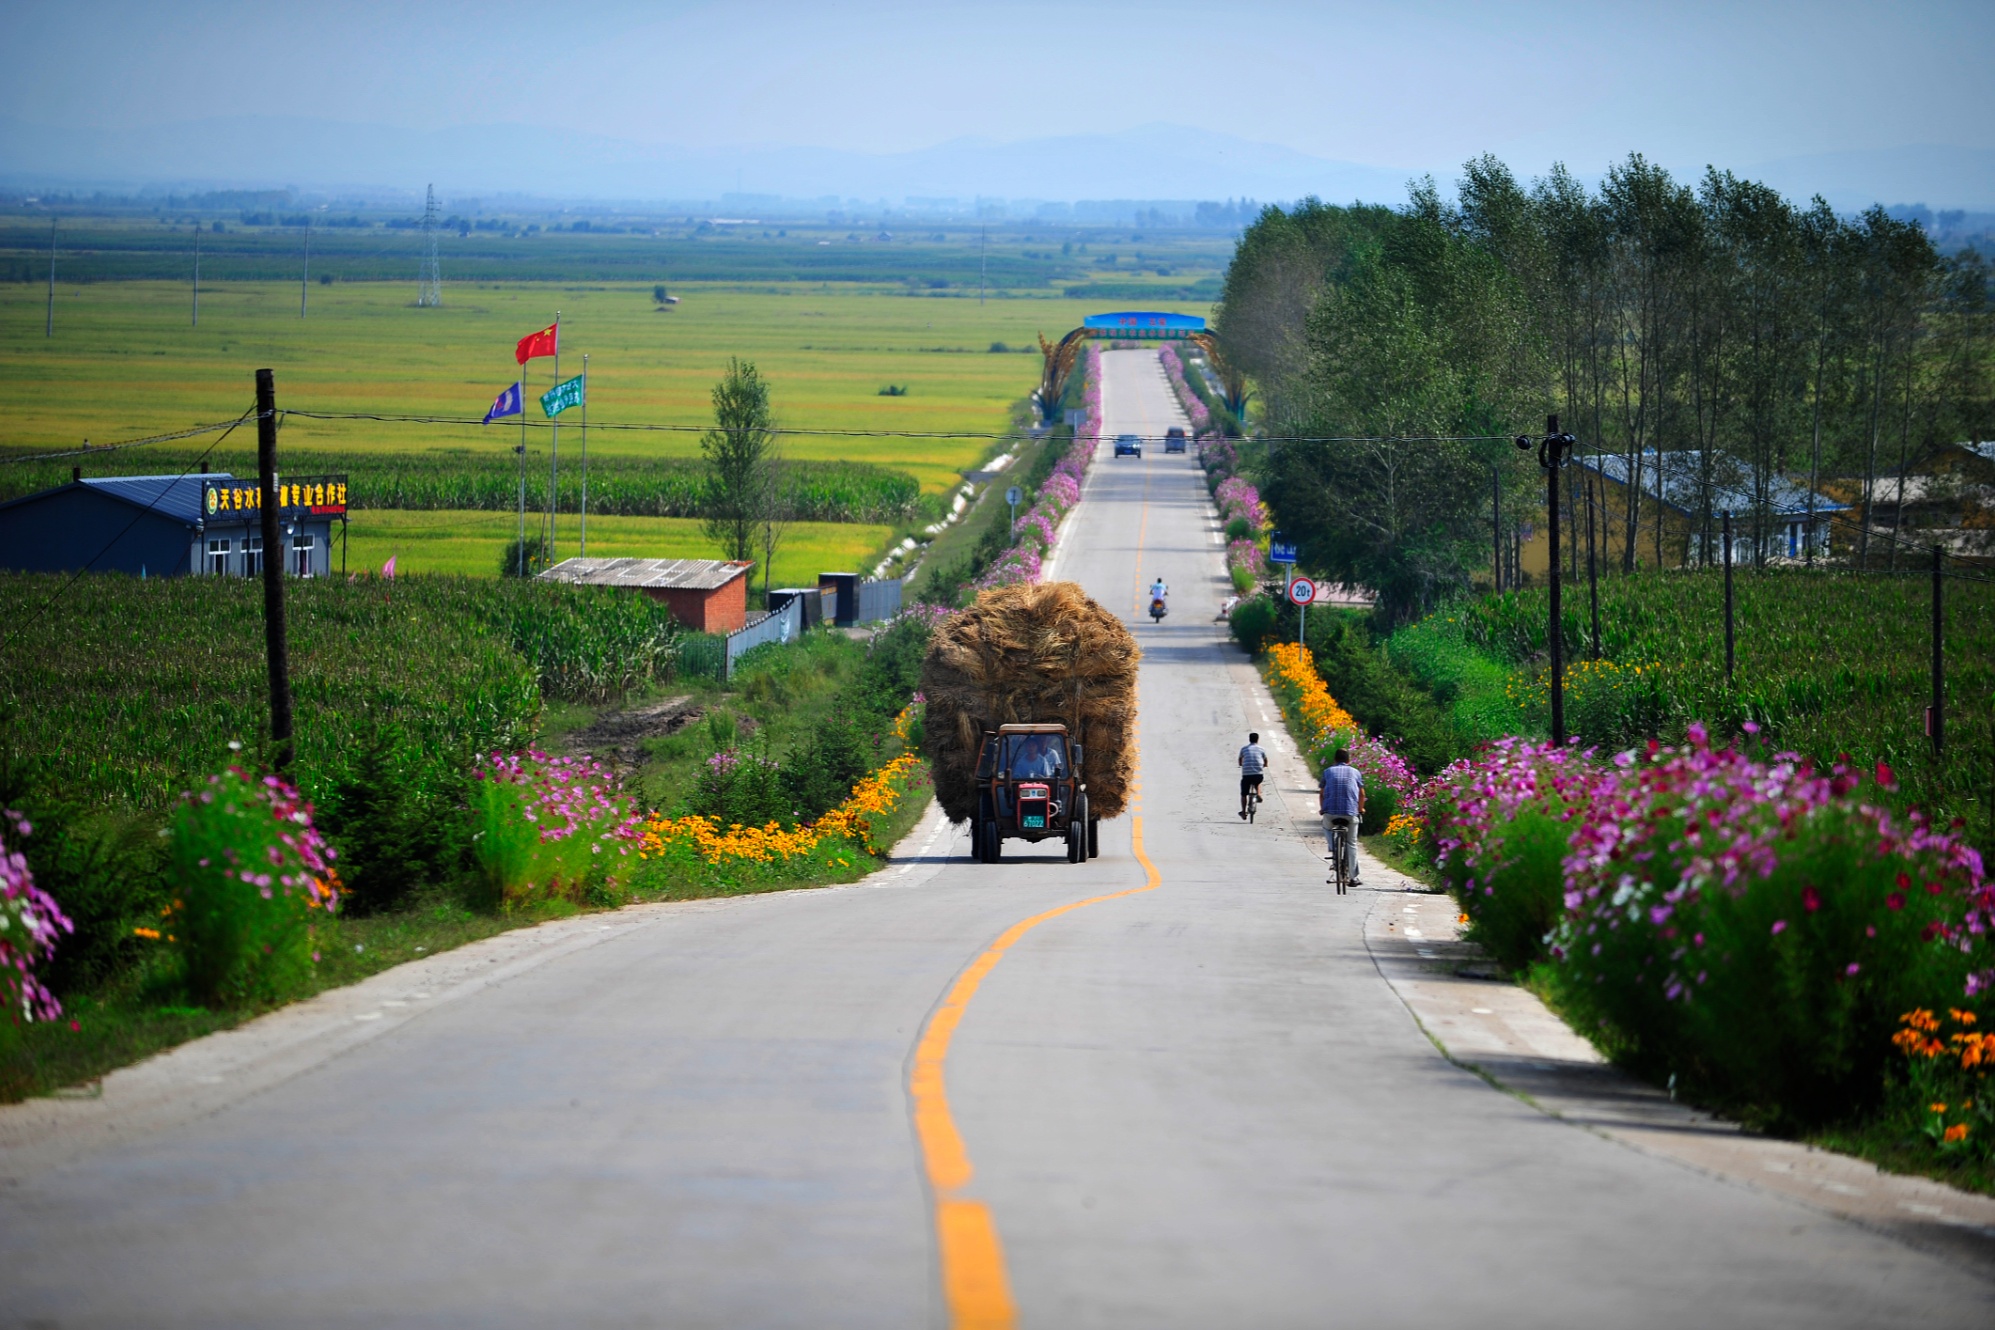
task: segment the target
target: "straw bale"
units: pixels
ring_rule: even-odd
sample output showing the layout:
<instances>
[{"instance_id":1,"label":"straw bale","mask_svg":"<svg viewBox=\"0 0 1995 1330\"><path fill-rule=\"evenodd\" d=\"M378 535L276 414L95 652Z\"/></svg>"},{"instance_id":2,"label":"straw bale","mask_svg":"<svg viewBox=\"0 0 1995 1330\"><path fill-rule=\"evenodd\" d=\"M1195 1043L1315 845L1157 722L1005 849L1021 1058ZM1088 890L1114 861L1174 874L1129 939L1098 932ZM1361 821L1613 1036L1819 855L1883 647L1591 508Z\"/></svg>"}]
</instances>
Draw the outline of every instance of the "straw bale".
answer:
<instances>
[{"instance_id":1,"label":"straw bale","mask_svg":"<svg viewBox=\"0 0 1995 1330\"><path fill-rule=\"evenodd\" d=\"M1110 819L1123 813L1133 775L1137 676L1140 648L1122 621L1089 598L1075 582L1010 585L981 592L974 604L937 624L922 666L922 690L927 700L925 749L932 767L936 797L953 822L969 820L976 812L975 766L982 733L1007 723L1064 722L1084 746L1084 775L1092 816Z\"/></svg>"}]
</instances>

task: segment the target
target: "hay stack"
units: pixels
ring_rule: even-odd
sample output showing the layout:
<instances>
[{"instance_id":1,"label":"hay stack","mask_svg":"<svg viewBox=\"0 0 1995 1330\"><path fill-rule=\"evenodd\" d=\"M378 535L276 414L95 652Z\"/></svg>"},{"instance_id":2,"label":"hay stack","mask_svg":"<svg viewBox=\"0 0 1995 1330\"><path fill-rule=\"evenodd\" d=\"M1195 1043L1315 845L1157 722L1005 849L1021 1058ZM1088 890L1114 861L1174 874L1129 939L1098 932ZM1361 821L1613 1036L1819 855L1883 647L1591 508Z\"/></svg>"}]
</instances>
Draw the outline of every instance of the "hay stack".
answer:
<instances>
[{"instance_id":1,"label":"hay stack","mask_svg":"<svg viewBox=\"0 0 1995 1330\"><path fill-rule=\"evenodd\" d=\"M922 690L927 699L925 750L932 766L936 796L951 821L965 821L976 814L975 766L983 731L1008 723L1065 722L1084 746L1084 774L1092 817L1111 818L1123 812L1134 767L1134 733L1139 646L1120 619L1089 599L1075 582L1014 585L983 591L974 604L937 624L922 668Z\"/></svg>"}]
</instances>

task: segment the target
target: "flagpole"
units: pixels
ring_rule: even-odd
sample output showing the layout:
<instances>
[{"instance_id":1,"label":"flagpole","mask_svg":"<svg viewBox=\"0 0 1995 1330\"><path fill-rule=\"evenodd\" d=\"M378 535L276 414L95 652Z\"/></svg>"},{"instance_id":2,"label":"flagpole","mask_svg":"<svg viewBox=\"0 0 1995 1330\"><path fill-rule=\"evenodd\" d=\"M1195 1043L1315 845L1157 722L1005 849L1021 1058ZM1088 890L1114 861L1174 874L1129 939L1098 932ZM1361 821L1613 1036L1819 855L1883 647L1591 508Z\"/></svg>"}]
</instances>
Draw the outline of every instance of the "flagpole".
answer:
<instances>
[{"instance_id":1,"label":"flagpole","mask_svg":"<svg viewBox=\"0 0 1995 1330\"><path fill-rule=\"evenodd\" d=\"M581 465L582 469L580 529L580 554L586 558L587 472L587 395L588 353L584 353L582 379Z\"/></svg>"},{"instance_id":2,"label":"flagpole","mask_svg":"<svg viewBox=\"0 0 1995 1330\"><path fill-rule=\"evenodd\" d=\"M527 420L524 405L526 399L524 387L525 363L522 359L519 365L516 387L521 425L521 434L518 449L519 504L518 509L518 575L523 579L526 574L526 563L524 513L526 490L526 456Z\"/></svg>"},{"instance_id":3,"label":"flagpole","mask_svg":"<svg viewBox=\"0 0 1995 1330\"><path fill-rule=\"evenodd\" d=\"M556 516L558 512L558 413L551 420L550 450L551 463L550 494L548 508L548 558L550 567L559 562L557 555ZM559 365L559 330L560 312L557 311L554 327L555 332L553 385L557 390L560 384Z\"/></svg>"}]
</instances>

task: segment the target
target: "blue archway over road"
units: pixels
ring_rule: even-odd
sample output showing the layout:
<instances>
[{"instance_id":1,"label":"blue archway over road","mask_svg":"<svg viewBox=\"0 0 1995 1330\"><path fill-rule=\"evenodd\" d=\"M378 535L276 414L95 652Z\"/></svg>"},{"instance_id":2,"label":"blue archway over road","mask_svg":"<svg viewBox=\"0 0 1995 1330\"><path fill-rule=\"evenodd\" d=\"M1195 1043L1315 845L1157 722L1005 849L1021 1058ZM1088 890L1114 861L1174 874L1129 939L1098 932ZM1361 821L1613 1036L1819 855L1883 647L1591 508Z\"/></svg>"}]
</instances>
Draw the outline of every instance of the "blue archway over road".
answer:
<instances>
[{"instance_id":1,"label":"blue archway over road","mask_svg":"<svg viewBox=\"0 0 1995 1330\"><path fill-rule=\"evenodd\" d=\"M1176 341L1192 342L1203 350L1226 384L1227 407L1237 415L1245 403L1244 381L1226 369L1204 317L1161 311L1123 311L1086 316L1081 326L1070 331L1056 344L1048 343L1042 333L1038 339L1044 358L1041 383L1033 395L1042 419L1050 425L1056 418L1082 344L1089 339Z\"/></svg>"}]
</instances>

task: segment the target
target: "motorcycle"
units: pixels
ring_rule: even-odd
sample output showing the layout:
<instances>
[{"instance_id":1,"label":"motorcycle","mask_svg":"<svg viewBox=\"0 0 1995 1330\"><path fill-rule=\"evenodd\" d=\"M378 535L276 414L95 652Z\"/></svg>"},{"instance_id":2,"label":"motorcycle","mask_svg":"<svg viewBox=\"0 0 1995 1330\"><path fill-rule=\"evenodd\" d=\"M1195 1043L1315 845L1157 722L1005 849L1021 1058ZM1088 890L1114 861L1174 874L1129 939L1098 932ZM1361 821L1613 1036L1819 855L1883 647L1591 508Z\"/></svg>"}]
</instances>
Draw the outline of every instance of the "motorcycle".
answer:
<instances>
[{"instance_id":1,"label":"motorcycle","mask_svg":"<svg viewBox=\"0 0 1995 1330\"><path fill-rule=\"evenodd\" d=\"M1164 597L1154 597L1150 603L1149 612L1154 622L1160 623L1167 613L1166 603Z\"/></svg>"}]
</instances>

